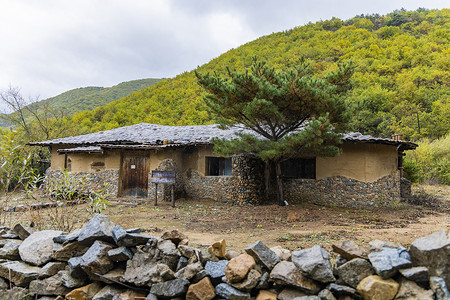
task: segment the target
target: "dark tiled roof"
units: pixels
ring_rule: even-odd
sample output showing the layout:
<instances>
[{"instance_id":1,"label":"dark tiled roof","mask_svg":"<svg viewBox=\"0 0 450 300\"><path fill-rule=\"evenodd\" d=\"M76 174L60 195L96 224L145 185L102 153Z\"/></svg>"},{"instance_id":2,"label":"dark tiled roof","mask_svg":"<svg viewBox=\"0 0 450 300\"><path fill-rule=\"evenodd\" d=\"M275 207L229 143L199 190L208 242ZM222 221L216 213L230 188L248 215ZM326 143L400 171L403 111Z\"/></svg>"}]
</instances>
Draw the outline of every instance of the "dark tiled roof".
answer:
<instances>
[{"instance_id":1,"label":"dark tiled roof","mask_svg":"<svg viewBox=\"0 0 450 300\"><path fill-rule=\"evenodd\" d=\"M223 130L218 128L218 125L168 126L144 123L132 125L109 130L84 135L62 138L40 142L30 143L30 145L48 146L55 145L78 145L82 146L99 145L106 147L109 145L125 145L141 147L144 145L156 145L167 146L164 144L174 145L203 144L210 144L213 137L229 139L237 138L236 133L249 133L254 134L253 131L235 127ZM400 141L396 141L391 139L377 138L359 133L348 133L343 136L343 140L347 142L360 142L386 144L399 146L404 150L413 149L418 146L412 142Z\"/></svg>"}]
</instances>

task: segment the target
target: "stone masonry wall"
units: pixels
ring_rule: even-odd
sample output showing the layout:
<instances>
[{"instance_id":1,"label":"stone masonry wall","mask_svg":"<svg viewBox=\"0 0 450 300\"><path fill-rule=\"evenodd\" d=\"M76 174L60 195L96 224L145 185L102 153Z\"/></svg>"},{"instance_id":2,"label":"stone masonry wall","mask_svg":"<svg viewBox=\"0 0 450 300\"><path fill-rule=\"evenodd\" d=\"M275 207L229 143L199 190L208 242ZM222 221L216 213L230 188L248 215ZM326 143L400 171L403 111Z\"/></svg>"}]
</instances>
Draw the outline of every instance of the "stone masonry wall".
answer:
<instances>
[{"instance_id":1,"label":"stone masonry wall","mask_svg":"<svg viewBox=\"0 0 450 300\"><path fill-rule=\"evenodd\" d=\"M264 181L264 164L261 160L245 155L237 155L233 157L233 178L232 182L233 186L232 193L232 201L235 203L240 205L245 204L262 204L264 201L264 192L265 188Z\"/></svg>"},{"instance_id":2,"label":"stone masonry wall","mask_svg":"<svg viewBox=\"0 0 450 300\"><path fill-rule=\"evenodd\" d=\"M93 191L102 189L106 187L109 195L117 196L118 190L119 170L105 170L98 172L71 172L70 175L73 178L77 178L82 179L83 183L85 184L88 191ZM46 173L46 178L45 180L46 184L62 179L63 175L63 172L59 170L48 170Z\"/></svg>"},{"instance_id":3,"label":"stone masonry wall","mask_svg":"<svg viewBox=\"0 0 450 300\"><path fill-rule=\"evenodd\" d=\"M233 188L232 182L233 178L232 176L203 176L197 172L193 170L189 170L186 172L186 176L184 180L185 184L185 190L188 198L208 198L219 201L231 201Z\"/></svg>"},{"instance_id":4,"label":"stone masonry wall","mask_svg":"<svg viewBox=\"0 0 450 300\"><path fill-rule=\"evenodd\" d=\"M323 205L355 207L356 206L385 206L396 203L400 200L400 180L399 176L388 175L374 182L363 182L342 176L335 176L319 180L309 179L284 179L284 190L285 200L289 202L308 202Z\"/></svg>"}]
</instances>

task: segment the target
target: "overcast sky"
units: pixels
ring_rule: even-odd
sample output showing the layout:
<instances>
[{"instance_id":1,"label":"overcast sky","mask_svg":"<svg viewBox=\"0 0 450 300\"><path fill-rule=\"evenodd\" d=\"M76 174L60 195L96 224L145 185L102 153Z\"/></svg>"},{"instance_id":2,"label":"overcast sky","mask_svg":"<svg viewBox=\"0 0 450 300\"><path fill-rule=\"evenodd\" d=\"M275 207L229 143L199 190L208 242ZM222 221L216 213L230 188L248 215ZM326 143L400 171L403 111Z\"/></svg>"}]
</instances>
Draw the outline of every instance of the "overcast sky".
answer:
<instances>
[{"instance_id":1,"label":"overcast sky","mask_svg":"<svg viewBox=\"0 0 450 300\"><path fill-rule=\"evenodd\" d=\"M23 96L44 99L74 88L90 86L110 86L133 79L173 77L184 71L189 71L231 49L265 35L333 17L348 19L356 15L376 13L385 14L401 8L412 10L422 7L431 9L448 7L448 2L443 0L382 0L372 1L348 0L178 0L0 0L0 90L5 91L9 86L20 87Z\"/></svg>"}]
</instances>

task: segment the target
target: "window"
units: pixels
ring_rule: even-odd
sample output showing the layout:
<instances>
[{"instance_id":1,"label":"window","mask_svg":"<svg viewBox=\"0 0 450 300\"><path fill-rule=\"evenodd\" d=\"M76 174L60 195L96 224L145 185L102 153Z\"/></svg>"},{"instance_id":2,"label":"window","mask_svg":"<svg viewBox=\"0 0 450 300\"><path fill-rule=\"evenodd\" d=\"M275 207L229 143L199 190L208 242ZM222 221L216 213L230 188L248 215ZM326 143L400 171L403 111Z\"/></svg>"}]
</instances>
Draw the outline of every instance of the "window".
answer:
<instances>
[{"instance_id":1,"label":"window","mask_svg":"<svg viewBox=\"0 0 450 300\"><path fill-rule=\"evenodd\" d=\"M215 157L206 157L206 175L209 176L227 176L232 175L232 167L231 158Z\"/></svg>"},{"instance_id":2,"label":"window","mask_svg":"<svg viewBox=\"0 0 450 300\"><path fill-rule=\"evenodd\" d=\"M316 158L310 158L306 159L302 158L294 158L296 159L291 159L281 162L281 172L283 177L289 178L316 179Z\"/></svg>"}]
</instances>

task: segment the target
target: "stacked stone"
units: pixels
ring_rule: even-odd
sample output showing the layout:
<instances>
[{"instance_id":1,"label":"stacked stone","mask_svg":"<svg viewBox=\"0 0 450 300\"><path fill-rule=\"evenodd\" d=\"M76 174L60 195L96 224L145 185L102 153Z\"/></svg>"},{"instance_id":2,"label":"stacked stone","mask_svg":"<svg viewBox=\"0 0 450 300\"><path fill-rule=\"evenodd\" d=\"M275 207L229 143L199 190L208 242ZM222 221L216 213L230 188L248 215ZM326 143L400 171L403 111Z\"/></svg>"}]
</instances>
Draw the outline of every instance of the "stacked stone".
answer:
<instances>
[{"instance_id":1,"label":"stacked stone","mask_svg":"<svg viewBox=\"0 0 450 300\"><path fill-rule=\"evenodd\" d=\"M109 169L98 172L72 172L71 175L74 179L81 179L86 185L86 191L96 191L101 190L106 188L108 193L111 195L117 195L118 191L119 171L117 170L111 170ZM63 174L61 170L50 170L46 172L46 183L53 182L58 182L62 178Z\"/></svg>"},{"instance_id":2,"label":"stacked stone","mask_svg":"<svg viewBox=\"0 0 450 300\"><path fill-rule=\"evenodd\" d=\"M265 197L264 170L264 166L263 162L255 157L242 154L240 155L233 156L232 167L233 180L232 182L233 190L232 194L233 202L240 205L245 204L263 204Z\"/></svg>"},{"instance_id":3,"label":"stacked stone","mask_svg":"<svg viewBox=\"0 0 450 300\"><path fill-rule=\"evenodd\" d=\"M373 182L364 182L352 179L342 176L334 176L319 180L311 179L283 179L283 186L285 199L289 202L307 202L322 205L336 205L346 207L374 207L391 206L396 204L401 200L400 189L400 178L397 176L387 175Z\"/></svg>"},{"instance_id":4,"label":"stacked stone","mask_svg":"<svg viewBox=\"0 0 450 300\"><path fill-rule=\"evenodd\" d=\"M68 234L51 230L35 231L17 224L12 230L0 228L1 243L0 254L0 299L93 299L98 300L117 299L255 299L259 300L324 299L450 299L447 287L450 283L450 233L443 230L414 241L408 250L392 243L373 240L367 253L351 241L343 241L334 245L332 250L340 255L332 266L328 253L318 245L313 247L292 252L278 246L271 248L259 241L249 246L241 253L227 250L224 239L213 244L206 250L189 247L187 237L177 231L166 232L160 237L146 235L135 229L126 230L120 226L113 224L105 215L96 215L83 227Z\"/></svg>"}]
</instances>

